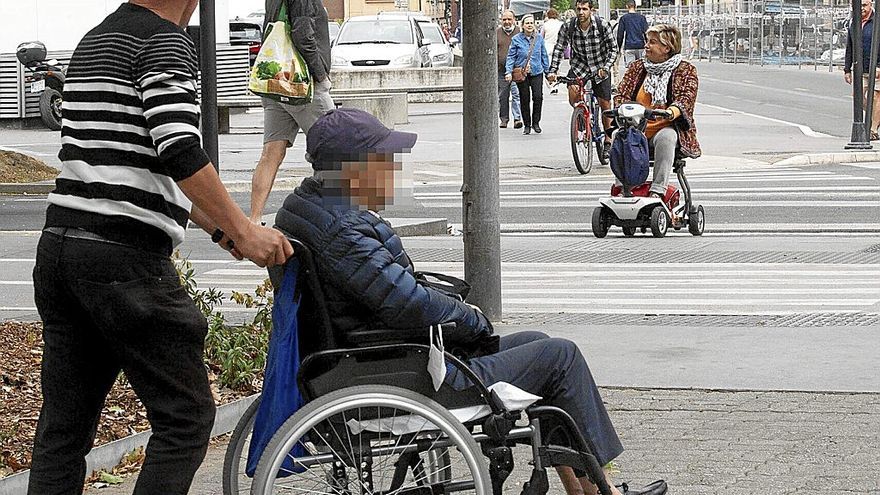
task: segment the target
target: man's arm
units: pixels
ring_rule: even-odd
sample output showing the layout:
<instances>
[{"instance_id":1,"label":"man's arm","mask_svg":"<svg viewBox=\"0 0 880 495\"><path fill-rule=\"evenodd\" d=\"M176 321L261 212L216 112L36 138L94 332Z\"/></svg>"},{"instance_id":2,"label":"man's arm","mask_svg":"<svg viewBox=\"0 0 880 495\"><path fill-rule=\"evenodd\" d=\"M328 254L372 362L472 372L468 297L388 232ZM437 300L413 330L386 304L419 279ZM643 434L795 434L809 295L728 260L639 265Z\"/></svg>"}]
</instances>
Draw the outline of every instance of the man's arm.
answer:
<instances>
[{"instance_id":1,"label":"man's arm","mask_svg":"<svg viewBox=\"0 0 880 495\"><path fill-rule=\"evenodd\" d=\"M628 14L624 14L618 21L616 27L617 34L616 35L617 46L619 47L623 46L623 43L625 39L626 25L626 18Z\"/></svg>"},{"instance_id":2,"label":"man's arm","mask_svg":"<svg viewBox=\"0 0 880 495\"><path fill-rule=\"evenodd\" d=\"M291 246L280 233L256 230L232 200L203 149L199 129L199 111L196 99L195 72L195 53L191 41L182 33L162 33L153 37L143 50L136 55L134 70L146 121L161 167L159 171L170 177L198 209L196 217L200 224L209 224L211 220L228 235L239 252L261 266L283 263L292 252ZM169 52L190 55L182 57L168 57Z\"/></svg>"},{"instance_id":3,"label":"man's arm","mask_svg":"<svg viewBox=\"0 0 880 495\"><path fill-rule=\"evenodd\" d=\"M851 83L852 77L851 75L853 63L853 53L852 30L851 25L847 33L847 38L845 54L844 68L845 78L848 83ZM830 58L833 54L833 49L828 53Z\"/></svg>"},{"instance_id":4,"label":"man's arm","mask_svg":"<svg viewBox=\"0 0 880 495\"><path fill-rule=\"evenodd\" d=\"M337 233L322 250L329 266L324 276L329 277L331 283L352 299L362 303L384 324L391 328L422 328L443 323L454 322L458 328L476 339L492 331L491 325L481 312L465 303L427 287L418 284L413 274L394 261L392 253L377 239L373 236L374 228L355 217L345 217L341 228L332 228Z\"/></svg>"},{"instance_id":5,"label":"man's arm","mask_svg":"<svg viewBox=\"0 0 880 495\"><path fill-rule=\"evenodd\" d=\"M311 0L291 0L289 13L291 24L291 40L307 64L313 78L318 82L322 82L330 76L320 55L316 30L313 16Z\"/></svg>"}]
</instances>

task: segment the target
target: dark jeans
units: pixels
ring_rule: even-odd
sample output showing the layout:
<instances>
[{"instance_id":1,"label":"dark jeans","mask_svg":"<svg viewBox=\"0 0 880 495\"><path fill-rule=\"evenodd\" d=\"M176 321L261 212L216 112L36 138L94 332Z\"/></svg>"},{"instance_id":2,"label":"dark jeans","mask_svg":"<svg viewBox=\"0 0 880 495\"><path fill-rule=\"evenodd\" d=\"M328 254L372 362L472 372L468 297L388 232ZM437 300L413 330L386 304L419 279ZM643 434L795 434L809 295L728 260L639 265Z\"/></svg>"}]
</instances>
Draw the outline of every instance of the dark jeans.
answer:
<instances>
[{"instance_id":1,"label":"dark jeans","mask_svg":"<svg viewBox=\"0 0 880 495\"><path fill-rule=\"evenodd\" d=\"M498 74L499 111L499 118L504 121L508 121L512 112L514 120L521 120L520 99L518 89L515 84L506 80L504 71L502 69ZM510 102L512 95L512 104Z\"/></svg>"},{"instance_id":2,"label":"dark jeans","mask_svg":"<svg viewBox=\"0 0 880 495\"><path fill-rule=\"evenodd\" d=\"M486 385L503 381L543 398L543 402L563 409L572 416L602 466L621 454L623 449L587 364L577 345L567 339L551 338L540 332L527 331L501 337L499 353L470 360L468 365ZM454 369L446 380L456 389L467 388L471 383Z\"/></svg>"},{"instance_id":3,"label":"dark jeans","mask_svg":"<svg viewBox=\"0 0 880 495\"><path fill-rule=\"evenodd\" d=\"M525 81L516 83L520 93L520 102L524 125L530 127L535 124L539 124L541 119L543 99L543 74L527 76Z\"/></svg>"},{"instance_id":4,"label":"dark jeans","mask_svg":"<svg viewBox=\"0 0 880 495\"><path fill-rule=\"evenodd\" d=\"M133 494L187 494L194 473L204 458L216 411L203 362L204 339L207 331L206 321L187 294L169 258L129 247L89 240L77 239L44 232L39 242L34 275L35 302L44 324L44 348L41 376L43 402L36 434L28 495L80 494L86 474L85 455L90 451L105 398L121 370L146 408L153 432L146 450L146 458Z\"/></svg>"}]
</instances>

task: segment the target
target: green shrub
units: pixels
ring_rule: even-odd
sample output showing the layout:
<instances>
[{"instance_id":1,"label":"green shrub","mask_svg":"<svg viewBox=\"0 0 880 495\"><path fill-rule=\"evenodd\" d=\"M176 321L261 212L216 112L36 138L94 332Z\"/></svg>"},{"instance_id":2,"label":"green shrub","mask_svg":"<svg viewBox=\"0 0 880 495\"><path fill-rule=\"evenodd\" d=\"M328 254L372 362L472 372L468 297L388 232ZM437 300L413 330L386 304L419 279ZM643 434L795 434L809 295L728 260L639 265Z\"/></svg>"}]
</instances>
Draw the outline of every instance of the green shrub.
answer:
<instances>
[{"instance_id":1,"label":"green shrub","mask_svg":"<svg viewBox=\"0 0 880 495\"><path fill-rule=\"evenodd\" d=\"M226 296L215 288L205 290L199 289L194 277L194 270L191 263L176 252L172 257L182 284L199 309L207 319L208 331L205 341L205 362L217 377L220 386L239 391L252 392L259 388L266 360L271 329L271 314L273 299L272 283L267 279L260 285L256 287L253 294L232 292L231 297L233 301L250 309L256 309L256 313L251 320L239 326L227 325L225 317L218 307L223 305Z\"/></svg>"}]
</instances>

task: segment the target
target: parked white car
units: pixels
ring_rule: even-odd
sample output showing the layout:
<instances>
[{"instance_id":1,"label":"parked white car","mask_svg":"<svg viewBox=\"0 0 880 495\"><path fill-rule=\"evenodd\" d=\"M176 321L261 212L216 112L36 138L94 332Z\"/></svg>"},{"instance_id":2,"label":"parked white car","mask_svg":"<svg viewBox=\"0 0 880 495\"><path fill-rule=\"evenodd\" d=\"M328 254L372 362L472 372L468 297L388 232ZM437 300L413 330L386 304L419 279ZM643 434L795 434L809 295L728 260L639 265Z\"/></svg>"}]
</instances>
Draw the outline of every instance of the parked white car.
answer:
<instances>
[{"instance_id":1,"label":"parked white car","mask_svg":"<svg viewBox=\"0 0 880 495\"><path fill-rule=\"evenodd\" d=\"M423 33L425 40L428 40L432 67L449 67L453 65L453 52L450 44L443 34L442 30L438 24L431 22L423 22L419 21L419 25Z\"/></svg>"},{"instance_id":2,"label":"parked white car","mask_svg":"<svg viewBox=\"0 0 880 495\"><path fill-rule=\"evenodd\" d=\"M333 69L405 68L430 67L429 43L424 38L418 23L408 16L392 16L372 15L352 17L345 21L332 48L331 64Z\"/></svg>"}]
</instances>

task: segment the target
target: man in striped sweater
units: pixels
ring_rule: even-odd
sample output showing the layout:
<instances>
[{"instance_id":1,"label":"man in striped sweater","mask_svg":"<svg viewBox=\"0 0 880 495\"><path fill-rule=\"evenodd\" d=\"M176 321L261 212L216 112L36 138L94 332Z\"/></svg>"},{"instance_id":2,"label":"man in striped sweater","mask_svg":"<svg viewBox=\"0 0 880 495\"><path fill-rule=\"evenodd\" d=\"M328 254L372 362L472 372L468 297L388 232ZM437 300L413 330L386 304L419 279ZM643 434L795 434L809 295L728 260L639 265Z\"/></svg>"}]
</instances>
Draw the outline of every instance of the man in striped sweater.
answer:
<instances>
[{"instance_id":1,"label":"man in striped sweater","mask_svg":"<svg viewBox=\"0 0 880 495\"><path fill-rule=\"evenodd\" d=\"M41 495L81 493L86 472L85 456L92 446L101 409L110 388L122 370L145 407L153 432L134 494L185 494L204 456L214 417L214 405L202 358L207 323L182 286L168 255L181 243L190 217L237 258L249 258L260 266L282 264L293 250L280 232L253 224L231 199L201 146L196 83L197 62L193 44L182 29L188 22L199 0L130 0L86 35L74 52L67 75L64 96L61 159L64 165L50 196L45 227L38 246L34 278L35 301L44 324L42 374L43 403L36 434L28 494Z\"/></svg>"}]
</instances>

